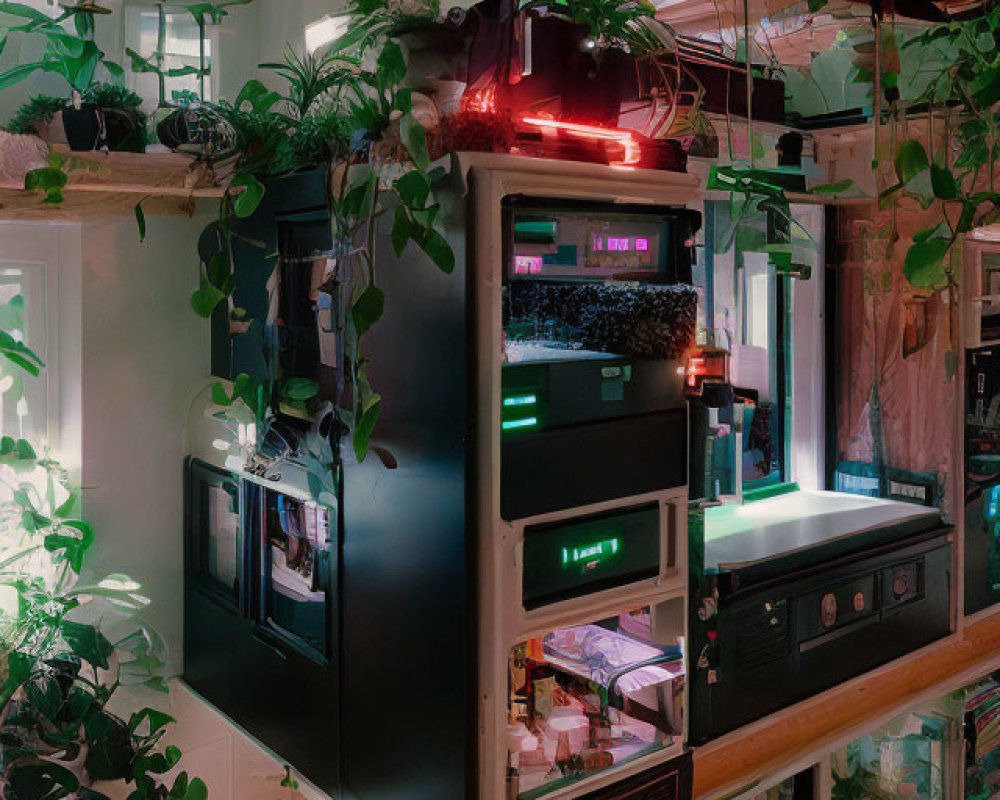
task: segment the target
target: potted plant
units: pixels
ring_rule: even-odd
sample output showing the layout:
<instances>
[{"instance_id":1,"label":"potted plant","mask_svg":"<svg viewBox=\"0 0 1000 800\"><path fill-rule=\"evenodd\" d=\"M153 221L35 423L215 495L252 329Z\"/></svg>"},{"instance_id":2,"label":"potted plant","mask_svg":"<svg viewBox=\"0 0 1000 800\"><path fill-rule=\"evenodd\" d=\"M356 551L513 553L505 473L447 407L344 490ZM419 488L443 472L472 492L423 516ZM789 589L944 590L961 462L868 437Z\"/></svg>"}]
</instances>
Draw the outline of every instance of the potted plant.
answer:
<instances>
[{"instance_id":1,"label":"potted plant","mask_svg":"<svg viewBox=\"0 0 1000 800\"><path fill-rule=\"evenodd\" d=\"M39 61L16 65L0 75L0 90L20 82L39 71L61 75L70 88L70 103L62 110L62 119L70 149L78 151L91 150L104 142L105 122L100 108L95 105L84 105L83 95L92 85L100 69L112 82L121 82L124 74L120 66L107 58L94 39L95 15L111 12L93 3L83 2L73 6L65 6L62 14L53 18L22 3L2 2L0 11L28 21L6 29L6 35L13 32L37 36L45 42L45 49ZM63 24L72 19L76 33L67 31Z\"/></svg>"},{"instance_id":2,"label":"potted plant","mask_svg":"<svg viewBox=\"0 0 1000 800\"><path fill-rule=\"evenodd\" d=\"M110 151L144 152L146 145L146 126L147 116L141 109L142 99L138 94L121 85L104 83L93 83L81 93L82 108L99 108L104 124L104 141Z\"/></svg>"},{"instance_id":3,"label":"potted plant","mask_svg":"<svg viewBox=\"0 0 1000 800\"><path fill-rule=\"evenodd\" d=\"M13 134L38 136L47 141L65 141L65 135L61 128L61 113L66 104L66 99L42 95L35 95L22 105L4 127L5 131ZM55 135L56 120L58 120L59 134Z\"/></svg>"}]
</instances>

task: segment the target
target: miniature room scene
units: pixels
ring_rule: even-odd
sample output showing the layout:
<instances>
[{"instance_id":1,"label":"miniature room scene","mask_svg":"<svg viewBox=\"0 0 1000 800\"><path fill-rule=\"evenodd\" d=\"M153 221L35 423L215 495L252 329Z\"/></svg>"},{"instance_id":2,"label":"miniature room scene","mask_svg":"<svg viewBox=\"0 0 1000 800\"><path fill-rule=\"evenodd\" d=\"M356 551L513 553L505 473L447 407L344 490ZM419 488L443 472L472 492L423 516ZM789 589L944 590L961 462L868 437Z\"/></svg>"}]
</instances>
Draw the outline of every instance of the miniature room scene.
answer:
<instances>
[{"instance_id":1,"label":"miniature room scene","mask_svg":"<svg viewBox=\"0 0 1000 800\"><path fill-rule=\"evenodd\" d=\"M0 794L8 800L986 800L1000 795L1000 9L994 0L268 0L0 0Z\"/></svg>"}]
</instances>

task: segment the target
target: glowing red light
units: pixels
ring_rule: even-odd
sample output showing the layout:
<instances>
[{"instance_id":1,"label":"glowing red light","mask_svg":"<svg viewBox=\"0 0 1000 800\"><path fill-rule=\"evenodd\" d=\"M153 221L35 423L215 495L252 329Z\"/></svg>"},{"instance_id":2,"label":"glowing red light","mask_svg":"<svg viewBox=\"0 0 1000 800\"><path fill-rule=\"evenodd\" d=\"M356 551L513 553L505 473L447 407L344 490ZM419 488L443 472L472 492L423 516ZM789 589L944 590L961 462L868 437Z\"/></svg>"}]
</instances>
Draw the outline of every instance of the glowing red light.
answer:
<instances>
[{"instance_id":1,"label":"glowing red light","mask_svg":"<svg viewBox=\"0 0 1000 800\"><path fill-rule=\"evenodd\" d=\"M526 117L521 121L527 125L549 130L558 131L583 138L617 142L623 149L622 159L608 162L613 166L621 166L638 164L641 159L641 147L634 137L631 131L616 129L610 129L597 126L533 117Z\"/></svg>"},{"instance_id":2,"label":"glowing red light","mask_svg":"<svg viewBox=\"0 0 1000 800\"><path fill-rule=\"evenodd\" d=\"M689 357L686 371L687 377L687 385L693 388L697 386L698 378L707 374L707 365L705 357Z\"/></svg>"},{"instance_id":3,"label":"glowing red light","mask_svg":"<svg viewBox=\"0 0 1000 800\"><path fill-rule=\"evenodd\" d=\"M496 106L496 86L492 85L486 88L474 91L470 94L466 94L463 100L464 110L474 113L495 113L497 109Z\"/></svg>"}]
</instances>

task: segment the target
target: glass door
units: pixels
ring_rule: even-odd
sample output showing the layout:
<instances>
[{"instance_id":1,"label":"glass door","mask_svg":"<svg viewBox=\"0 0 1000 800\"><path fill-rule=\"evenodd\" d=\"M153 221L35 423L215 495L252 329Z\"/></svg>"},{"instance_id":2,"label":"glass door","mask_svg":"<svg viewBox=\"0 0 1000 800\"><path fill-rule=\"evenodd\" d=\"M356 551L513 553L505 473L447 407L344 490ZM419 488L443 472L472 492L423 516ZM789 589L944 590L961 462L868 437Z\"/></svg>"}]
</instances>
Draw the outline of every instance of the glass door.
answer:
<instances>
[{"instance_id":1,"label":"glass door","mask_svg":"<svg viewBox=\"0 0 1000 800\"><path fill-rule=\"evenodd\" d=\"M195 581L200 589L242 613L246 608L246 582L245 578L246 544L242 531L240 507L240 481L236 476L198 461L191 461L189 477L189 525Z\"/></svg>"},{"instance_id":2,"label":"glass door","mask_svg":"<svg viewBox=\"0 0 1000 800\"><path fill-rule=\"evenodd\" d=\"M269 630L316 658L325 659L328 655L329 606L328 599L332 583L331 565L330 510L313 502L303 500L269 489L262 489L261 563L262 567L260 619Z\"/></svg>"}]
</instances>

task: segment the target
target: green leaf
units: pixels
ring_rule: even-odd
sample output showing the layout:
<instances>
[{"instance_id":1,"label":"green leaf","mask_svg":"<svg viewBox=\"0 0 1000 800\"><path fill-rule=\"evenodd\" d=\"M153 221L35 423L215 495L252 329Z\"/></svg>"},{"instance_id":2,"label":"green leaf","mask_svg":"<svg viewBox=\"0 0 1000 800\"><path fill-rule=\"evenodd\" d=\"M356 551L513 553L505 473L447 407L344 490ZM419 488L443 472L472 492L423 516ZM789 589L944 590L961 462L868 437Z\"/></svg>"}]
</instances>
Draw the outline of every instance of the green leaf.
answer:
<instances>
[{"instance_id":1,"label":"green leaf","mask_svg":"<svg viewBox=\"0 0 1000 800\"><path fill-rule=\"evenodd\" d=\"M975 40L976 48L983 53L989 53L995 50L996 44L992 33L988 31L984 31L977 36Z\"/></svg>"},{"instance_id":2,"label":"green leaf","mask_svg":"<svg viewBox=\"0 0 1000 800\"><path fill-rule=\"evenodd\" d=\"M319 384L313 380L299 377L287 380L282 387L282 395L288 399L298 401L307 401L315 397L319 391Z\"/></svg>"},{"instance_id":3,"label":"green leaf","mask_svg":"<svg viewBox=\"0 0 1000 800\"><path fill-rule=\"evenodd\" d=\"M265 193L265 187L254 174L247 172L241 172L231 182L231 188L243 187L244 191L237 195L234 204L234 212L238 217L245 218L252 216L259 206Z\"/></svg>"},{"instance_id":4,"label":"green leaf","mask_svg":"<svg viewBox=\"0 0 1000 800\"><path fill-rule=\"evenodd\" d=\"M44 69L46 63L42 62L32 62L18 65L3 73L0 73L0 90L8 88L26 79L38 70Z\"/></svg>"},{"instance_id":5,"label":"green leaf","mask_svg":"<svg viewBox=\"0 0 1000 800\"><path fill-rule=\"evenodd\" d=\"M7 789L6 796L16 800L53 800L66 797L75 791L79 786L79 779L66 767L53 762L40 760L32 760L25 763L15 763L6 776Z\"/></svg>"},{"instance_id":6,"label":"green leaf","mask_svg":"<svg viewBox=\"0 0 1000 800\"><path fill-rule=\"evenodd\" d=\"M928 168L929 162L923 145L918 141L910 139L902 141L897 147L894 161L896 174L901 183L906 184L920 173Z\"/></svg>"},{"instance_id":7,"label":"green leaf","mask_svg":"<svg viewBox=\"0 0 1000 800\"><path fill-rule=\"evenodd\" d=\"M134 206L134 212L138 228L140 242L144 242L146 235L147 227L145 214L142 205L147 198L143 198Z\"/></svg>"},{"instance_id":8,"label":"green leaf","mask_svg":"<svg viewBox=\"0 0 1000 800\"><path fill-rule=\"evenodd\" d=\"M384 293L378 288L369 284L357 298L351 308L352 319L356 333L359 338L383 315L385 298Z\"/></svg>"},{"instance_id":9,"label":"green leaf","mask_svg":"<svg viewBox=\"0 0 1000 800\"><path fill-rule=\"evenodd\" d=\"M846 179L838 182L820 185L812 188L810 192L817 194L838 194L848 190L854 186L854 181L850 179Z\"/></svg>"},{"instance_id":10,"label":"green leaf","mask_svg":"<svg viewBox=\"0 0 1000 800\"><path fill-rule=\"evenodd\" d=\"M430 161L425 128L410 114L405 114L399 120L401 140L418 169L425 171L429 168Z\"/></svg>"},{"instance_id":11,"label":"green leaf","mask_svg":"<svg viewBox=\"0 0 1000 800\"><path fill-rule=\"evenodd\" d=\"M946 281L946 274L944 269L943 260L949 248L949 240L944 238L932 238L912 244L906 255L904 263L904 274L909 283L916 288L924 289L937 287Z\"/></svg>"},{"instance_id":12,"label":"green leaf","mask_svg":"<svg viewBox=\"0 0 1000 800\"><path fill-rule=\"evenodd\" d=\"M124 780L132 777L131 766L134 755L134 750L131 735L126 725L120 720L104 711L96 711L87 717L84 727L87 745L87 754L84 767L90 779L96 781L113 781Z\"/></svg>"},{"instance_id":13,"label":"green leaf","mask_svg":"<svg viewBox=\"0 0 1000 800\"><path fill-rule=\"evenodd\" d=\"M221 251L213 255L206 266L207 277L211 284L225 294L232 292L229 288L232 276L229 256L225 252Z\"/></svg>"},{"instance_id":14,"label":"green leaf","mask_svg":"<svg viewBox=\"0 0 1000 800\"><path fill-rule=\"evenodd\" d=\"M455 267L455 258L454 253L447 241L439 232L433 229L428 229L415 241L441 271L447 274L452 273Z\"/></svg>"},{"instance_id":15,"label":"green leaf","mask_svg":"<svg viewBox=\"0 0 1000 800\"><path fill-rule=\"evenodd\" d=\"M969 84L972 91L973 100L978 107L983 108L991 106L1000 99L1000 69L993 68L985 71Z\"/></svg>"},{"instance_id":16,"label":"green leaf","mask_svg":"<svg viewBox=\"0 0 1000 800\"><path fill-rule=\"evenodd\" d=\"M958 197L959 191L958 185L952 173L946 166L942 166L936 163L930 164L931 183L934 196L943 200L952 200Z\"/></svg>"},{"instance_id":17,"label":"green leaf","mask_svg":"<svg viewBox=\"0 0 1000 800\"><path fill-rule=\"evenodd\" d=\"M364 410L354 432L353 439L354 452L358 462L362 462L368 453L371 436L377 424L380 412L381 397L375 394L375 398L369 407Z\"/></svg>"},{"instance_id":18,"label":"green leaf","mask_svg":"<svg viewBox=\"0 0 1000 800\"><path fill-rule=\"evenodd\" d=\"M146 707L132 714L129 721L128 726L130 733L135 734L144 722L148 722L148 732L143 735L152 736L169 724L177 722L174 718L167 714L152 708Z\"/></svg>"},{"instance_id":19,"label":"green leaf","mask_svg":"<svg viewBox=\"0 0 1000 800\"><path fill-rule=\"evenodd\" d=\"M217 381L211 387L211 399L214 404L221 406L228 406L232 404L233 398L228 395L222 383Z\"/></svg>"},{"instance_id":20,"label":"green leaf","mask_svg":"<svg viewBox=\"0 0 1000 800\"><path fill-rule=\"evenodd\" d=\"M394 186L397 196L407 206L414 209L424 209L430 191L430 183L424 173L419 170L411 170L395 181Z\"/></svg>"},{"instance_id":21,"label":"green leaf","mask_svg":"<svg viewBox=\"0 0 1000 800\"><path fill-rule=\"evenodd\" d=\"M199 289L192 294L190 301L193 310L200 316L207 318L211 317L215 309L225 296L222 292L206 279L203 278Z\"/></svg>"},{"instance_id":22,"label":"green leaf","mask_svg":"<svg viewBox=\"0 0 1000 800\"><path fill-rule=\"evenodd\" d=\"M385 42L382 50L377 59L377 73L384 87L389 88L397 86L406 77L406 63L401 49L397 43L390 39Z\"/></svg>"},{"instance_id":23,"label":"green leaf","mask_svg":"<svg viewBox=\"0 0 1000 800\"><path fill-rule=\"evenodd\" d=\"M964 148L954 163L957 168L973 171L981 167L987 163L989 156L989 150L985 139L981 137L977 137L966 142Z\"/></svg>"},{"instance_id":24,"label":"green leaf","mask_svg":"<svg viewBox=\"0 0 1000 800\"><path fill-rule=\"evenodd\" d=\"M102 669L109 669L109 656L114 652L114 648L102 633L94 626L63 620L61 624L61 631L63 638L72 649L74 654L95 667Z\"/></svg>"},{"instance_id":25,"label":"green leaf","mask_svg":"<svg viewBox=\"0 0 1000 800\"><path fill-rule=\"evenodd\" d=\"M150 61L142 56L131 48L126 48L125 52L130 61L130 68L132 72L139 73L147 73L160 74L159 68Z\"/></svg>"},{"instance_id":26,"label":"green leaf","mask_svg":"<svg viewBox=\"0 0 1000 800\"><path fill-rule=\"evenodd\" d=\"M183 800L208 800L208 790L206 784L199 778L193 778L190 782Z\"/></svg>"},{"instance_id":27,"label":"green leaf","mask_svg":"<svg viewBox=\"0 0 1000 800\"><path fill-rule=\"evenodd\" d=\"M400 205L395 208L391 238L393 248L397 258L401 257L409 240L412 236L413 228L405 206Z\"/></svg>"}]
</instances>

